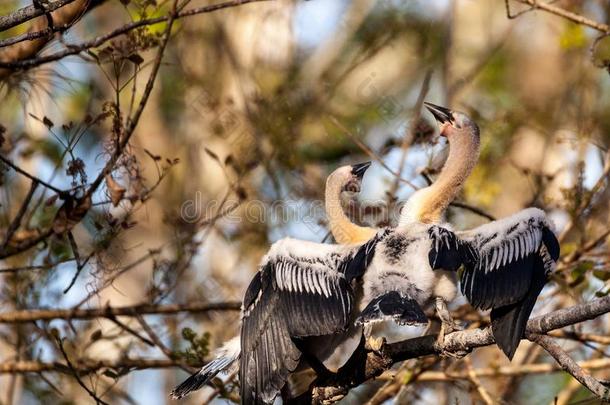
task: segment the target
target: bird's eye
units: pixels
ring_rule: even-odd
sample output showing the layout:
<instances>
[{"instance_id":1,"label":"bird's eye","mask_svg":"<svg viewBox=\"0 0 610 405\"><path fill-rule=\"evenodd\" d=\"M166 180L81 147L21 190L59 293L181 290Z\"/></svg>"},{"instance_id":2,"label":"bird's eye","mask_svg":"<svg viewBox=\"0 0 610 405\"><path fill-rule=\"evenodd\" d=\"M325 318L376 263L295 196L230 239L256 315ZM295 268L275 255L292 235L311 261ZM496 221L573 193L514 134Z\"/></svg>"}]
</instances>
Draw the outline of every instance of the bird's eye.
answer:
<instances>
[{"instance_id":1,"label":"bird's eye","mask_svg":"<svg viewBox=\"0 0 610 405\"><path fill-rule=\"evenodd\" d=\"M358 193L356 192L360 192L360 186L359 182L355 181L351 181L344 187L344 191Z\"/></svg>"}]
</instances>

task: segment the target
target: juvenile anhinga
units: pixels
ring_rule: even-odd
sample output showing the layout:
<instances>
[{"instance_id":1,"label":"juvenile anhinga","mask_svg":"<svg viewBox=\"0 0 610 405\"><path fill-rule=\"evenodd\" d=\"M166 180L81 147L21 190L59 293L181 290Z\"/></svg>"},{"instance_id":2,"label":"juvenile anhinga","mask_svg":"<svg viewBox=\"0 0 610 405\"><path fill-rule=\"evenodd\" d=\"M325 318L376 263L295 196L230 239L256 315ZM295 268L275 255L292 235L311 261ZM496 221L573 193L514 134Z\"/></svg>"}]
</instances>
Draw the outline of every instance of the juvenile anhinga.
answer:
<instances>
[{"instance_id":1,"label":"juvenile anhinga","mask_svg":"<svg viewBox=\"0 0 610 405\"><path fill-rule=\"evenodd\" d=\"M327 179L325 193L325 208L329 223L330 230L335 240L339 244L349 244L364 243L373 238L377 234L378 229L362 226L353 223L345 213L342 206L340 197L343 191L359 192L361 188L361 181L364 174L372 162L366 162L360 164L349 166L343 166L334 171Z\"/></svg>"},{"instance_id":2,"label":"juvenile anhinga","mask_svg":"<svg viewBox=\"0 0 610 405\"><path fill-rule=\"evenodd\" d=\"M510 359L516 350L535 302L559 256L559 245L544 211L534 208L529 208L511 216L464 232L452 232L448 224L442 223L442 214L458 194L477 161L479 152L479 128L467 115L431 104L424 103L438 121L441 135L447 138L450 146L449 156L437 180L431 185L414 193L403 207L398 227L381 238L375 249L376 253L364 277L364 302L370 302L357 320L364 324L392 319L399 324L423 322L425 318L422 307L434 301L442 324L439 340L455 327L445 304L454 299L457 289L457 271L463 264L464 268L461 278L461 291L475 308L491 309L492 332L498 345Z\"/></svg>"},{"instance_id":3,"label":"juvenile anhinga","mask_svg":"<svg viewBox=\"0 0 610 405\"><path fill-rule=\"evenodd\" d=\"M213 354L215 358L173 390L171 396L178 399L204 386L220 372L237 367L239 360L242 403L267 403L272 401L285 382L287 377L301 362L303 351L307 352L309 362L322 362L332 354L335 348L351 336L359 334L360 328L354 325L357 308L354 303L358 287L350 282L360 277L373 253L374 243L362 244L370 240L376 241L375 236L376 230L352 224L341 208L341 195L344 191L359 192L362 179L371 162L361 164L340 167L329 176L326 183L325 202L331 231L339 244L348 246L331 245L300 241L288 238L276 242L262 261L260 269L249 286L243 302L241 334L227 342Z\"/></svg>"}]
</instances>

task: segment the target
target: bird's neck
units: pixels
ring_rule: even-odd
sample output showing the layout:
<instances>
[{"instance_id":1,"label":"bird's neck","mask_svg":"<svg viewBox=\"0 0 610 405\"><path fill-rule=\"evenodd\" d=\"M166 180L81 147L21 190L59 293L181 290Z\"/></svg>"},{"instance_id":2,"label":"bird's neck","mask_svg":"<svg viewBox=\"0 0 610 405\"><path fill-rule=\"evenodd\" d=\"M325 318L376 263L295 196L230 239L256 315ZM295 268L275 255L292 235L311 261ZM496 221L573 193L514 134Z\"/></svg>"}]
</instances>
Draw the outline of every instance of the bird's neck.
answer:
<instances>
[{"instance_id":1,"label":"bird's neck","mask_svg":"<svg viewBox=\"0 0 610 405\"><path fill-rule=\"evenodd\" d=\"M458 137L449 137L449 155L437 179L433 184L414 193L402 209L400 223L402 224L414 222L435 223L440 222L446 209L459 193L478 160L479 150L479 137L462 135Z\"/></svg>"},{"instance_id":2,"label":"bird's neck","mask_svg":"<svg viewBox=\"0 0 610 405\"><path fill-rule=\"evenodd\" d=\"M345 213L341 205L340 197L344 184L341 180L331 176L327 181L325 200L326 211L329 221L329 227L337 243L342 244L348 244L361 243L367 241L375 235L376 229L359 226L351 222Z\"/></svg>"}]
</instances>

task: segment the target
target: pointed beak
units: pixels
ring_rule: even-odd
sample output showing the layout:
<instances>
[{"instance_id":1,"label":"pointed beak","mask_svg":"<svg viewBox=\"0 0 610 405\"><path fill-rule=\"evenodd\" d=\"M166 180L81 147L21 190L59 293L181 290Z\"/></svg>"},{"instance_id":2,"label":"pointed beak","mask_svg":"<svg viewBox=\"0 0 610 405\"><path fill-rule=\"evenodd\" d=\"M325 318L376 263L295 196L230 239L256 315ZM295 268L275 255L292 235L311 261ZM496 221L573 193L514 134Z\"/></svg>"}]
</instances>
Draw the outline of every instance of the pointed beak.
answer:
<instances>
[{"instance_id":1,"label":"pointed beak","mask_svg":"<svg viewBox=\"0 0 610 405\"><path fill-rule=\"evenodd\" d=\"M425 107L432 113L439 124L447 123L447 122L451 123L453 120L452 112L450 109L436 105L426 102L424 102Z\"/></svg>"},{"instance_id":2,"label":"pointed beak","mask_svg":"<svg viewBox=\"0 0 610 405\"><path fill-rule=\"evenodd\" d=\"M359 178L360 179L362 179L367 169L370 167L371 163L370 161L362 163L353 165L352 166L352 174Z\"/></svg>"}]
</instances>

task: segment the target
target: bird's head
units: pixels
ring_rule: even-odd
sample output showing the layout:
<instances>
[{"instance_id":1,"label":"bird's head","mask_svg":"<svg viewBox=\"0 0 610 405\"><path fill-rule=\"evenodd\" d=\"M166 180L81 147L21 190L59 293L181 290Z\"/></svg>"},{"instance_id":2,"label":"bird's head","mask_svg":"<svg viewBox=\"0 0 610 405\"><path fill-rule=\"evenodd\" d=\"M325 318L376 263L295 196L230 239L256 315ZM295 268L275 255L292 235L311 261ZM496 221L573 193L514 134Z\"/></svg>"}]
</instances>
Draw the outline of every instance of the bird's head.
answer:
<instances>
[{"instance_id":1,"label":"bird's head","mask_svg":"<svg viewBox=\"0 0 610 405\"><path fill-rule=\"evenodd\" d=\"M368 168L370 167L371 163L370 161L349 166L350 168L350 175L348 180L344 188L345 191L356 193L360 192L361 188L361 183L364 175Z\"/></svg>"},{"instance_id":2,"label":"bird's head","mask_svg":"<svg viewBox=\"0 0 610 405\"><path fill-rule=\"evenodd\" d=\"M439 126L440 131L440 135L445 137L450 140L465 136L475 137L479 138L479 129L476 123L468 116L462 112L454 111L444 107L425 102L424 103L425 107L433 114Z\"/></svg>"},{"instance_id":3,"label":"bird's head","mask_svg":"<svg viewBox=\"0 0 610 405\"><path fill-rule=\"evenodd\" d=\"M365 162L349 166L344 166L337 169L329 176L327 181L341 186L341 192L356 193L360 193L360 188L364 174L371 164L371 162Z\"/></svg>"}]
</instances>

